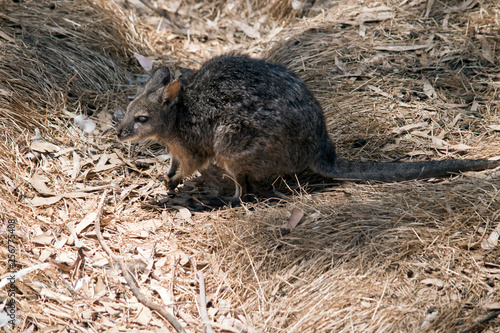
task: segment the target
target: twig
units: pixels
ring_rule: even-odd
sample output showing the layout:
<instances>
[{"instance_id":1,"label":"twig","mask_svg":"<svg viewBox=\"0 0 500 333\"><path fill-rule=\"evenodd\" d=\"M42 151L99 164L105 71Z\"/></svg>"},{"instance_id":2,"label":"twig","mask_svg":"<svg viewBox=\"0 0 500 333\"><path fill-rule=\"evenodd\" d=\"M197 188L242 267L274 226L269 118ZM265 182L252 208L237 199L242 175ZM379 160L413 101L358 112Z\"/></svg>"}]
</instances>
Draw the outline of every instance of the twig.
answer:
<instances>
[{"instance_id":1,"label":"twig","mask_svg":"<svg viewBox=\"0 0 500 333\"><path fill-rule=\"evenodd\" d=\"M75 73L67 83L66 86L64 97L64 101L66 104L67 100L69 86L72 81L72 80L80 73L76 72Z\"/></svg>"},{"instance_id":2,"label":"twig","mask_svg":"<svg viewBox=\"0 0 500 333\"><path fill-rule=\"evenodd\" d=\"M372 322L373 321L375 317L384 296L388 285L389 283L389 279L387 280L382 293L380 298L379 301L378 301L373 314L371 320L372 318Z\"/></svg>"},{"instance_id":3,"label":"twig","mask_svg":"<svg viewBox=\"0 0 500 333\"><path fill-rule=\"evenodd\" d=\"M174 316L167 312L160 306L152 302L148 299L139 291L134 278L129 271L122 258L115 256L104 240L100 230L100 220L104 204L104 201L108 193L106 189L103 193L97 209L97 215L95 221L95 232L100 245L113 261L119 264L120 268L125 279L130 288L137 299L140 302L152 310L155 311L167 320L176 330L178 332L185 333L184 329Z\"/></svg>"},{"instance_id":4,"label":"twig","mask_svg":"<svg viewBox=\"0 0 500 333\"><path fill-rule=\"evenodd\" d=\"M140 0L143 4L160 15L161 16L165 18L169 21L173 23L176 27L183 29L185 28L185 27L179 24L176 20L171 18L169 14L164 10L153 5L147 0Z\"/></svg>"},{"instance_id":5,"label":"twig","mask_svg":"<svg viewBox=\"0 0 500 333\"><path fill-rule=\"evenodd\" d=\"M465 329L460 331L460 333L465 333L470 332L481 326L491 320L499 316L500 316L500 310L498 310L491 313L487 316L482 319L478 320L476 323Z\"/></svg>"},{"instance_id":6,"label":"twig","mask_svg":"<svg viewBox=\"0 0 500 333\"><path fill-rule=\"evenodd\" d=\"M166 11L151 4L149 1L145 0L140 0L141 4L142 3L149 8L165 18L170 21L172 20Z\"/></svg>"},{"instance_id":7,"label":"twig","mask_svg":"<svg viewBox=\"0 0 500 333\"><path fill-rule=\"evenodd\" d=\"M208 333L212 333L214 332L210 323L206 306L206 298L205 285L203 273L204 272L200 271L197 273L199 281L200 289L199 310L201 318L205 328L205 332Z\"/></svg>"},{"instance_id":8,"label":"twig","mask_svg":"<svg viewBox=\"0 0 500 333\"><path fill-rule=\"evenodd\" d=\"M60 278L66 286L69 291L82 299L89 300L90 300L90 298L83 295L74 290L73 286L72 286L67 282L62 274L62 273L61 269L58 270Z\"/></svg>"}]
</instances>

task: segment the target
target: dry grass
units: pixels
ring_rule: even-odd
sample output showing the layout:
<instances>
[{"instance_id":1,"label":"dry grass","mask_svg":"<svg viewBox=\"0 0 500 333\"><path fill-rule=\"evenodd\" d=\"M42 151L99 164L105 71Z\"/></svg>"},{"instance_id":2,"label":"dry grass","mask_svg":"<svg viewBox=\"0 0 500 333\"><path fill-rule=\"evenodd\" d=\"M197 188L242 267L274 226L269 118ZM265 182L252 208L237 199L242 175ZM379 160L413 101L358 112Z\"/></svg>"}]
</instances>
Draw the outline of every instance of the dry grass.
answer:
<instances>
[{"instance_id":1,"label":"dry grass","mask_svg":"<svg viewBox=\"0 0 500 333\"><path fill-rule=\"evenodd\" d=\"M467 328L499 307L500 247L486 243L500 223L500 180L498 172L473 173L448 179L387 184L340 184L327 188L324 182L301 183L286 179L293 190L289 202L250 204L239 208L193 213L182 207L190 196L212 196L215 190L197 179L186 182L177 197L168 199L164 185L157 179L167 168L159 156L167 152L149 143L138 145L135 156L129 159L127 148L116 141L112 132L100 133L111 125L114 111L124 108L136 88L131 84L141 72L132 54L137 51L175 68L196 67L211 56L227 52L242 52L283 62L305 80L323 105L331 134L341 156L356 159L498 158L500 117L498 89L498 40L500 5L484 1L461 7L453 1L355 1L329 2L317 1L313 8L293 8L291 2L250 0L232 2L206 1L160 2L177 23L158 17L135 1L77 1L54 1L55 7L34 1L0 2L0 200L3 218L16 218L16 271L52 260L72 265L81 246L87 247L85 267L61 272L55 265L33 271L15 281L19 322L12 331L173 331L160 317L141 306L109 263L96 239L92 221L103 189L112 191L106 199L101 222L104 238L116 255L123 255L135 270L142 294L171 310L189 333L203 328L197 303L200 292L196 271L204 272L209 316L216 332L456 332ZM75 115L89 113L98 126L92 133L84 133L72 123ZM281 235L294 207L306 213L301 223L287 235ZM498 318L475 331L494 332L500 329ZM3 271L7 277L7 247L0 248ZM7 299L7 287L0 289L0 300ZM355 140L366 140L365 146L353 147ZM8 234L4 231L0 236L6 245ZM166 201L166 209L154 204ZM34 139L36 127L42 135Z\"/></svg>"}]
</instances>

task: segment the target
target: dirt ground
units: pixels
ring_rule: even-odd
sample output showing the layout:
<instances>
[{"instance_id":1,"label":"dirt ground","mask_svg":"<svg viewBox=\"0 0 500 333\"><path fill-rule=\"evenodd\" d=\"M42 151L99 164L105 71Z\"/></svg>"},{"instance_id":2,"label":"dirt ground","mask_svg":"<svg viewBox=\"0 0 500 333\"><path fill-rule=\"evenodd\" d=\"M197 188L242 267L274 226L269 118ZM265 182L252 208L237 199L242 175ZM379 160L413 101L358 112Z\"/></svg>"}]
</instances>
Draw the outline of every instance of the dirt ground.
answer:
<instances>
[{"instance_id":1,"label":"dirt ground","mask_svg":"<svg viewBox=\"0 0 500 333\"><path fill-rule=\"evenodd\" d=\"M405 161L456 158L500 159L500 36L500 3L486 0L285 1L267 0L204 1L76 0L0 0L0 191L1 240L0 325L7 332L483 332L500 332L500 170L471 172L443 178L386 184L335 182L310 174L284 175L271 184L288 200L264 200L234 208L200 209L199 201L224 195L231 186L216 167L185 180L176 193L169 193L161 178L169 168L168 150L154 142L141 142L134 146L118 142L112 127L149 74L144 66L168 65L177 76L186 68L195 70L214 55L239 53L283 63L306 82L324 109L328 130L340 156L354 160ZM9 313L15 313L15 325L9 324ZM158 305L154 311L144 299Z\"/></svg>"}]
</instances>

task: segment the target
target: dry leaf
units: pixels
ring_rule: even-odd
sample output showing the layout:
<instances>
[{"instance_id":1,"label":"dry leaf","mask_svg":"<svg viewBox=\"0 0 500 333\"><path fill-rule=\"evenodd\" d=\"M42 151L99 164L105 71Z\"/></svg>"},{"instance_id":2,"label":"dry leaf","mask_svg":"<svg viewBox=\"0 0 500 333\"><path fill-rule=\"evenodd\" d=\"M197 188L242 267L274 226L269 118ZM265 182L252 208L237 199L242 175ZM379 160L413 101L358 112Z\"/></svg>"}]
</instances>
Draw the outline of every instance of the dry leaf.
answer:
<instances>
[{"instance_id":1,"label":"dry leaf","mask_svg":"<svg viewBox=\"0 0 500 333\"><path fill-rule=\"evenodd\" d=\"M388 6L382 5L375 7L363 7L362 9L362 13L366 13L381 12L385 12L394 10L394 8Z\"/></svg>"},{"instance_id":2,"label":"dry leaf","mask_svg":"<svg viewBox=\"0 0 500 333\"><path fill-rule=\"evenodd\" d=\"M494 65L495 63L495 48L489 43L487 39L483 39L482 41L481 48L481 55L489 62Z\"/></svg>"},{"instance_id":3,"label":"dry leaf","mask_svg":"<svg viewBox=\"0 0 500 333\"><path fill-rule=\"evenodd\" d=\"M77 177L80 171L81 167L81 159L78 153L74 151L73 150L72 156L73 154L73 166L71 176L72 180L75 180Z\"/></svg>"},{"instance_id":4,"label":"dry leaf","mask_svg":"<svg viewBox=\"0 0 500 333\"><path fill-rule=\"evenodd\" d=\"M237 319L233 317L228 314L228 315L220 317L217 321L220 323L220 327L223 331L236 332L254 332L254 329L243 322L240 318L243 319L240 315L238 319Z\"/></svg>"},{"instance_id":5,"label":"dry leaf","mask_svg":"<svg viewBox=\"0 0 500 333\"><path fill-rule=\"evenodd\" d=\"M51 143L46 142L44 141L40 141L36 140L31 143L30 148L35 151L42 153L52 153L56 152L60 150L60 147L57 146Z\"/></svg>"},{"instance_id":6,"label":"dry leaf","mask_svg":"<svg viewBox=\"0 0 500 333\"><path fill-rule=\"evenodd\" d=\"M334 62L335 60L335 65L342 71L344 75L348 75L349 74L346 66L339 60L337 56L335 56Z\"/></svg>"},{"instance_id":7,"label":"dry leaf","mask_svg":"<svg viewBox=\"0 0 500 333\"><path fill-rule=\"evenodd\" d=\"M76 233L78 234L87 227L94 222L97 216L97 212L94 211L86 215L75 228Z\"/></svg>"},{"instance_id":8,"label":"dry leaf","mask_svg":"<svg viewBox=\"0 0 500 333\"><path fill-rule=\"evenodd\" d=\"M371 12L367 12L365 13L361 13L356 19L357 22L367 22L382 21L392 19L395 17L395 13L391 12L375 12L369 13Z\"/></svg>"},{"instance_id":9,"label":"dry leaf","mask_svg":"<svg viewBox=\"0 0 500 333\"><path fill-rule=\"evenodd\" d=\"M464 0L461 4L451 7L452 8L448 11L463 11L463 10L472 8L477 2L477 0Z\"/></svg>"},{"instance_id":10,"label":"dry leaf","mask_svg":"<svg viewBox=\"0 0 500 333\"><path fill-rule=\"evenodd\" d=\"M147 233L152 232L156 232L157 229L162 226L163 223L161 219L149 219L138 223L134 223L129 225L129 227L134 228L132 229L146 231ZM144 255L147 256L149 255Z\"/></svg>"},{"instance_id":11,"label":"dry leaf","mask_svg":"<svg viewBox=\"0 0 500 333\"><path fill-rule=\"evenodd\" d=\"M463 144L459 144L455 145L450 145L449 148L450 148L457 151L464 151L468 150L473 149L473 147Z\"/></svg>"},{"instance_id":12,"label":"dry leaf","mask_svg":"<svg viewBox=\"0 0 500 333\"><path fill-rule=\"evenodd\" d=\"M442 280L435 278L429 278L421 281L422 284L431 285L433 285L439 288L440 288L444 287L444 283Z\"/></svg>"},{"instance_id":13,"label":"dry leaf","mask_svg":"<svg viewBox=\"0 0 500 333\"><path fill-rule=\"evenodd\" d=\"M39 293L40 296L49 298L54 299L61 302L71 303L73 300L73 298L60 293L57 293L47 288L42 288L42 289ZM72 316L68 314L64 314L60 313L59 317L70 319L72 318Z\"/></svg>"},{"instance_id":14,"label":"dry leaf","mask_svg":"<svg viewBox=\"0 0 500 333\"><path fill-rule=\"evenodd\" d=\"M490 125L488 126L491 130L492 129L495 131L500 131L500 125Z\"/></svg>"},{"instance_id":15,"label":"dry leaf","mask_svg":"<svg viewBox=\"0 0 500 333\"><path fill-rule=\"evenodd\" d=\"M434 45L432 44L426 44L422 45L405 45L401 46L391 45L385 45L375 46L374 48L375 50L388 51L402 52L411 51L422 49L430 48Z\"/></svg>"},{"instance_id":16,"label":"dry leaf","mask_svg":"<svg viewBox=\"0 0 500 333\"><path fill-rule=\"evenodd\" d=\"M99 157L99 161L97 162L96 167L100 167L105 165L107 162L109 158L109 155L105 153L103 154Z\"/></svg>"},{"instance_id":17,"label":"dry leaf","mask_svg":"<svg viewBox=\"0 0 500 333\"><path fill-rule=\"evenodd\" d=\"M260 33L256 29L245 23L240 21L234 20L233 22L239 29L245 33L248 37L256 39L260 39L261 37Z\"/></svg>"},{"instance_id":18,"label":"dry leaf","mask_svg":"<svg viewBox=\"0 0 500 333\"><path fill-rule=\"evenodd\" d=\"M80 246L81 248L82 244L80 240L79 242L78 236L75 230L74 222L72 221L68 223L67 226L71 234L71 236L68 240L68 244L72 244L74 241L74 245L79 248Z\"/></svg>"},{"instance_id":19,"label":"dry leaf","mask_svg":"<svg viewBox=\"0 0 500 333\"><path fill-rule=\"evenodd\" d=\"M54 239L54 237L50 231L47 232L41 235L38 235L32 238L32 241L35 243L42 245L50 245Z\"/></svg>"},{"instance_id":20,"label":"dry leaf","mask_svg":"<svg viewBox=\"0 0 500 333\"><path fill-rule=\"evenodd\" d=\"M448 146L447 142L434 136L430 136L431 139L433 144L438 148L446 147Z\"/></svg>"},{"instance_id":21,"label":"dry leaf","mask_svg":"<svg viewBox=\"0 0 500 333\"><path fill-rule=\"evenodd\" d=\"M298 224L303 217L304 216L304 212L300 209L298 208L294 208L292 212L286 227L290 230L293 230Z\"/></svg>"},{"instance_id":22,"label":"dry leaf","mask_svg":"<svg viewBox=\"0 0 500 333\"><path fill-rule=\"evenodd\" d=\"M153 66L153 65L152 61L148 58L136 52L134 52L134 55L135 57L138 61L141 66L145 71L149 71L152 70Z\"/></svg>"},{"instance_id":23,"label":"dry leaf","mask_svg":"<svg viewBox=\"0 0 500 333\"><path fill-rule=\"evenodd\" d=\"M1 37L6 40L13 43L16 41L6 33L4 31L0 30L0 37Z\"/></svg>"},{"instance_id":24,"label":"dry leaf","mask_svg":"<svg viewBox=\"0 0 500 333\"><path fill-rule=\"evenodd\" d=\"M375 86L371 85L367 85L367 89L368 88L374 92L380 95L388 98L392 98L392 95L389 94L385 92L381 89Z\"/></svg>"},{"instance_id":25,"label":"dry leaf","mask_svg":"<svg viewBox=\"0 0 500 333\"><path fill-rule=\"evenodd\" d=\"M108 313L112 316L118 316L121 312L113 307L114 304L117 308L118 306L115 305L115 304L106 302L102 302L102 304L107 312Z\"/></svg>"},{"instance_id":26,"label":"dry leaf","mask_svg":"<svg viewBox=\"0 0 500 333\"><path fill-rule=\"evenodd\" d=\"M153 285L152 283L151 289L157 292L161 299L164 305L166 305L170 304L174 302L174 300L171 296L170 292L165 288L161 286L156 283L154 283Z\"/></svg>"},{"instance_id":27,"label":"dry leaf","mask_svg":"<svg viewBox=\"0 0 500 333\"><path fill-rule=\"evenodd\" d=\"M54 253L54 249L52 247L49 249L47 248L43 249L38 259L40 262L44 262ZM52 243L52 239L48 244L45 245Z\"/></svg>"},{"instance_id":28,"label":"dry leaf","mask_svg":"<svg viewBox=\"0 0 500 333\"><path fill-rule=\"evenodd\" d=\"M103 165L97 166L91 169L91 172L96 173L107 171L115 168L119 166L118 165L112 164L105 164L107 165Z\"/></svg>"},{"instance_id":29,"label":"dry leaf","mask_svg":"<svg viewBox=\"0 0 500 333\"><path fill-rule=\"evenodd\" d=\"M500 302L495 302L493 303L487 304L483 306L484 309L491 310L500 310Z\"/></svg>"},{"instance_id":30,"label":"dry leaf","mask_svg":"<svg viewBox=\"0 0 500 333\"><path fill-rule=\"evenodd\" d=\"M31 205L36 206L48 206L53 204L59 201L59 200L63 197L58 195L56 196L50 197L44 198L46 197L40 197L36 196L32 199L30 201Z\"/></svg>"},{"instance_id":31,"label":"dry leaf","mask_svg":"<svg viewBox=\"0 0 500 333\"><path fill-rule=\"evenodd\" d=\"M8 275L0 281L0 289L2 289L7 284L12 282L12 275L14 278L14 280L22 277L34 271L47 268L51 266L49 263L41 263L43 264L39 264L22 269L21 270Z\"/></svg>"},{"instance_id":32,"label":"dry leaf","mask_svg":"<svg viewBox=\"0 0 500 333\"><path fill-rule=\"evenodd\" d=\"M428 18L431 11L432 7L434 3L434 0L428 0L427 3L426 12L424 16L424 17Z\"/></svg>"},{"instance_id":33,"label":"dry leaf","mask_svg":"<svg viewBox=\"0 0 500 333\"><path fill-rule=\"evenodd\" d=\"M141 325L146 326L148 325L152 318L152 313L150 309L139 303L138 302L136 306L137 308L137 314L135 318L133 318L133 321Z\"/></svg>"},{"instance_id":34,"label":"dry leaf","mask_svg":"<svg viewBox=\"0 0 500 333\"><path fill-rule=\"evenodd\" d=\"M434 89L432 85L427 78L423 77L422 76L423 87L423 91L429 98L433 98L437 97L436 91Z\"/></svg>"},{"instance_id":35,"label":"dry leaf","mask_svg":"<svg viewBox=\"0 0 500 333\"><path fill-rule=\"evenodd\" d=\"M31 177L30 183L37 192L41 194L50 195L54 195L54 194L47 186L41 176L37 173L35 173L32 178Z\"/></svg>"},{"instance_id":36,"label":"dry leaf","mask_svg":"<svg viewBox=\"0 0 500 333\"><path fill-rule=\"evenodd\" d=\"M432 322L436 320L439 314L439 312L437 311L433 311L433 312L428 314L424 319L420 328L423 330L424 329L428 327Z\"/></svg>"},{"instance_id":37,"label":"dry leaf","mask_svg":"<svg viewBox=\"0 0 500 333\"><path fill-rule=\"evenodd\" d=\"M360 37L365 37L366 35L366 30L367 28L362 22L359 26L359 31L358 33Z\"/></svg>"},{"instance_id":38,"label":"dry leaf","mask_svg":"<svg viewBox=\"0 0 500 333\"><path fill-rule=\"evenodd\" d=\"M482 240L481 245L481 247L485 250L491 250L497 247L499 238L500 238L500 222L495 229L492 232L488 238Z\"/></svg>"},{"instance_id":39,"label":"dry leaf","mask_svg":"<svg viewBox=\"0 0 500 333\"><path fill-rule=\"evenodd\" d=\"M479 102L475 101L474 101L471 106L470 111L472 113L477 113L479 108Z\"/></svg>"},{"instance_id":40,"label":"dry leaf","mask_svg":"<svg viewBox=\"0 0 500 333\"><path fill-rule=\"evenodd\" d=\"M410 124L397 128L393 129L391 132L397 135L398 134L400 134L404 132L409 132L414 129L419 128L428 128L429 126L429 124L425 122L421 122L419 123L414 124Z\"/></svg>"},{"instance_id":41,"label":"dry leaf","mask_svg":"<svg viewBox=\"0 0 500 333\"><path fill-rule=\"evenodd\" d=\"M180 206L174 206L172 207L178 210L177 216L190 223L193 223L193 221L191 218L192 214L191 213L187 208Z\"/></svg>"}]
</instances>

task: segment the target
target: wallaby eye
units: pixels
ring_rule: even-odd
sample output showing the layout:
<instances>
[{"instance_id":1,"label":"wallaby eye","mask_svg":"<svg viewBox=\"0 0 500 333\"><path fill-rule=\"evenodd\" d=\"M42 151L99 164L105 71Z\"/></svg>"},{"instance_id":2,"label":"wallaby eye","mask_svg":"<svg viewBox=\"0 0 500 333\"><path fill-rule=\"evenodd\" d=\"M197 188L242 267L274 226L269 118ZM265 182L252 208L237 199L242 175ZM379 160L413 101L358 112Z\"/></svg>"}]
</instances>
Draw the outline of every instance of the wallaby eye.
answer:
<instances>
[{"instance_id":1,"label":"wallaby eye","mask_svg":"<svg viewBox=\"0 0 500 333\"><path fill-rule=\"evenodd\" d=\"M136 118L137 121L141 123L145 123L148 119L148 117L144 116L140 116Z\"/></svg>"}]
</instances>

